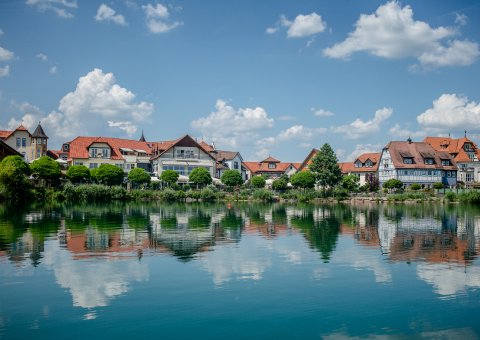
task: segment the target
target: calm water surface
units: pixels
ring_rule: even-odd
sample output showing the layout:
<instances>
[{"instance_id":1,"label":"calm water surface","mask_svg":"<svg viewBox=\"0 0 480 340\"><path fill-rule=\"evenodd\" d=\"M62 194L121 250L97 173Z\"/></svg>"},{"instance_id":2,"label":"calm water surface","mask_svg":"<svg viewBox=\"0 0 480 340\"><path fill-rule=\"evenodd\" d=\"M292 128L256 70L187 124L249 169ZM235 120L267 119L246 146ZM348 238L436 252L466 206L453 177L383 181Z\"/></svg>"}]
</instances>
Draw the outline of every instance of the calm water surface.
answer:
<instances>
[{"instance_id":1,"label":"calm water surface","mask_svg":"<svg viewBox=\"0 0 480 340\"><path fill-rule=\"evenodd\" d=\"M480 208L464 206L418 205L413 206L273 205L219 205L110 204L16 208L0 206L0 339L107 338L148 337L170 339L193 338L337 338L360 337L476 339L480 337Z\"/></svg>"}]
</instances>

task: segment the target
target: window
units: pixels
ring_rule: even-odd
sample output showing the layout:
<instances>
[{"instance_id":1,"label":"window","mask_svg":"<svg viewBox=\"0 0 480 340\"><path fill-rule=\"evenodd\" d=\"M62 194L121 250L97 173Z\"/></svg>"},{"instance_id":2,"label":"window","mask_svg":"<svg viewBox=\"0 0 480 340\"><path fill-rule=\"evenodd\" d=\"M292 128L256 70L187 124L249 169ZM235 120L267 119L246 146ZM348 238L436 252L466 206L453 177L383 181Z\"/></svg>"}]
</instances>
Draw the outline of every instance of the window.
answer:
<instances>
[{"instance_id":1,"label":"window","mask_svg":"<svg viewBox=\"0 0 480 340\"><path fill-rule=\"evenodd\" d=\"M61 158L62 160L67 161L67 156L66 155L62 155ZM83 163L78 163L80 164L76 164L79 165L83 165Z\"/></svg>"},{"instance_id":2,"label":"window","mask_svg":"<svg viewBox=\"0 0 480 340\"><path fill-rule=\"evenodd\" d=\"M357 161L354 163L354 167L357 168L361 168L362 167L362 163L359 161Z\"/></svg>"},{"instance_id":3,"label":"window","mask_svg":"<svg viewBox=\"0 0 480 340\"><path fill-rule=\"evenodd\" d=\"M42 139L41 138L37 138L36 141L37 144L42 144Z\"/></svg>"},{"instance_id":4,"label":"window","mask_svg":"<svg viewBox=\"0 0 480 340\"><path fill-rule=\"evenodd\" d=\"M63 144L63 150L64 152L68 152L69 150L69 144Z\"/></svg>"},{"instance_id":5,"label":"window","mask_svg":"<svg viewBox=\"0 0 480 340\"><path fill-rule=\"evenodd\" d=\"M26 138L22 138L22 147L26 147Z\"/></svg>"},{"instance_id":6,"label":"window","mask_svg":"<svg viewBox=\"0 0 480 340\"><path fill-rule=\"evenodd\" d=\"M43 144L47 145L45 144L47 144L47 140L45 137L43 140Z\"/></svg>"},{"instance_id":7,"label":"window","mask_svg":"<svg viewBox=\"0 0 480 340\"><path fill-rule=\"evenodd\" d=\"M433 165L434 163L434 159L432 158L425 158L424 161L425 164L429 165Z\"/></svg>"},{"instance_id":8,"label":"window","mask_svg":"<svg viewBox=\"0 0 480 340\"><path fill-rule=\"evenodd\" d=\"M97 168L98 168L98 163L90 163L89 166L90 169Z\"/></svg>"},{"instance_id":9,"label":"window","mask_svg":"<svg viewBox=\"0 0 480 340\"><path fill-rule=\"evenodd\" d=\"M474 174L472 173L466 173L466 182L473 182L474 178Z\"/></svg>"},{"instance_id":10,"label":"window","mask_svg":"<svg viewBox=\"0 0 480 340\"><path fill-rule=\"evenodd\" d=\"M235 161L234 164L234 169L239 169L239 163Z\"/></svg>"},{"instance_id":11,"label":"window","mask_svg":"<svg viewBox=\"0 0 480 340\"><path fill-rule=\"evenodd\" d=\"M274 163L269 163L268 166L269 169L275 169L276 168L276 164Z\"/></svg>"},{"instance_id":12,"label":"window","mask_svg":"<svg viewBox=\"0 0 480 340\"><path fill-rule=\"evenodd\" d=\"M467 151L473 151L472 149L472 145L469 143L465 143L464 146L464 150Z\"/></svg>"},{"instance_id":13,"label":"window","mask_svg":"<svg viewBox=\"0 0 480 340\"><path fill-rule=\"evenodd\" d=\"M446 160L444 158L441 162L441 163L443 166L447 166L451 165L450 162L450 160ZM467 165L462 164L465 166Z\"/></svg>"},{"instance_id":14,"label":"window","mask_svg":"<svg viewBox=\"0 0 480 340\"><path fill-rule=\"evenodd\" d=\"M404 164L413 164L413 158L407 157L403 159Z\"/></svg>"},{"instance_id":15,"label":"window","mask_svg":"<svg viewBox=\"0 0 480 340\"><path fill-rule=\"evenodd\" d=\"M373 162L369 160L368 159L365 163L365 167L371 168L372 166L373 168Z\"/></svg>"},{"instance_id":16,"label":"window","mask_svg":"<svg viewBox=\"0 0 480 340\"><path fill-rule=\"evenodd\" d=\"M74 165L83 165L83 162L74 162ZM65 161L66 160L66 156L64 156L62 156L62 159L65 157Z\"/></svg>"},{"instance_id":17,"label":"window","mask_svg":"<svg viewBox=\"0 0 480 340\"><path fill-rule=\"evenodd\" d=\"M16 138L16 146L18 149L21 145L21 138Z\"/></svg>"}]
</instances>

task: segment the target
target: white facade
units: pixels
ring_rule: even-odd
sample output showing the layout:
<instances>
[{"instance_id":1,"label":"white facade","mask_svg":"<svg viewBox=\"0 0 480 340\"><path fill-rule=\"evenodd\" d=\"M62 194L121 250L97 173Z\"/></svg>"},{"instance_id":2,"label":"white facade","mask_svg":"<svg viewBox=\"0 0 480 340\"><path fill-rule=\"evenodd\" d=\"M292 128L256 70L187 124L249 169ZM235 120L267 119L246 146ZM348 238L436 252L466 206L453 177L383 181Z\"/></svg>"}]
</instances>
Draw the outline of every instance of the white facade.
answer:
<instances>
[{"instance_id":1,"label":"white facade","mask_svg":"<svg viewBox=\"0 0 480 340\"><path fill-rule=\"evenodd\" d=\"M190 146L181 146L175 145L156 158L152 160L153 172L160 176L163 171L168 170L173 170L180 174L178 175L188 176L193 169L200 167L207 169L213 178L215 174L215 160L207 153L198 147Z\"/></svg>"}]
</instances>

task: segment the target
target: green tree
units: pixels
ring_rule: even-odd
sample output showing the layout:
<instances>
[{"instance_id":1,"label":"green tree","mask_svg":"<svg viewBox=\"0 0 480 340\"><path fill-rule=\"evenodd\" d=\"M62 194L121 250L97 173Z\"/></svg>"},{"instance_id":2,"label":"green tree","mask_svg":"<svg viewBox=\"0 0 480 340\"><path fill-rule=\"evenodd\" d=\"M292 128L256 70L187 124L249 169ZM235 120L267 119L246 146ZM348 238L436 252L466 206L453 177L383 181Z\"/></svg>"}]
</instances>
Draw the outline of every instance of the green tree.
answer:
<instances>
[{"instance_id":1,"label":"green tree","mask_svg":"<svg viewBox=\"0 0 480 340\"><path fill-rule=\"evenodd\" d=\"M30 188L30 182L24 173L29 171L28 164L26 164L20 156L8 156L0 164L0 196L9 201L17 202L28 195ZM20 160L12 158L5 160L10 157L18 157Z\"/></svg>"},{"instance_id":2,"label":"green tree","mask_svg":"<svg viewBox=\"0 0 480 340\"><path fill-rule=\"evenodd\" d=\"M421 185L417 183L412 183L409 187L410 190L417 191L421 189Z\"/></svg>"},{"instance_id":3,"label":"green tree","mask_svg":"<svg viewBox=\"0 0 480 340\"><path fill-rule=\"evenodd\" d=\"M222 174L221 178L221 182L225 185L229 187L233 187L241 185L243 182L242 176L241 175L238 171L234 170L227 170Z\"/></svg>"},{"instance_id":4,"label":"green tree","mask_svg":"<svg viewBox=\"0 0 480 340\"><path fill-rule=\"evenodd\" d=\"M433 184L433 188L436 189L443 189L445 187L443 183L441 182L437 182Z\"/></svg>"},{"instance_id":5,"label":"green tree","mask_svg":"<svg viewBox=\"0 0 480 340\"><path fill-rule=\"evenodd\" d=\"M264 188L266 183L266 181L264 177L262 176L255 176L251 178L251 185L256 188Z\"/></svg>"},{"instance_id":6,"label":"green tree","mask_svg":"<svg viewBox=\"0 0 480 340\"><path fill-rule=\"evenodd\" d=\"M6 166L7 164L11 164L18 169L25 175L27 175L27 176L31 174L31 170L30 167L24 160L21 156L15 155L17 156L8 156L3 159L0 163L0 166Z\"/></svg>"},{"instance_id":7,"label":"green tree","mask_svg":"<svg viewBox=\"0 0 480 340\"><path fill-rule=\"evenodd\" d=\"M392 178L383 183L383 188L395 190L397 190L403 187L403 182L397 179Z\"/></svg>"},{"instance_id":8,"label":"green tree","mask_svg":"<svg viewBox=\"0 0 480 340\"><path fill-rule=\"evenodd\" d=\"M172 170L166 170L161 173L160 179L170 185L172 185L176 183L179 177L179 175L176 171Z\"/></svg>"},{"instance_id":9,"label":"green tree","mask_svg":"<svg viewBox=\"0 0 480 340\"><path fill-rule=\"evenodd\" d=\"M196 167L198 168L193 169L190 174L189 177L189 181L192 182L198 186L205 186L212 183L212 178L210 173L206 168L200 167Z\"/></svg>"},{"instance_id":10,"label":"green tree","mask_svg":"<svg viewBox=\"0 0 480 340\"><path fill-rule=\"evenodd\" d=\"M89 180L91 175L89 170L86 166L82 165L74 165L70 167L69 167L66 174L67 178L73 183L81 183L86 181Z\"/></svg>"},{"instance_id":11,"label":"green tree","mask_svg":"<svg viewBox=\"0 0 480 340\"><path fill-rule=\"evenodd\" d=\"M331 188L335 186L340 182L341 178L341 170L338 165L338 161L336 156L333 150L329 144L325 143L314 157L311 164L309 165L309 169L315 176L319 184L323 187L324 192L326 188Z\"/></svg>"},{"instance_id":12,"label":"green tree","mask_svg":"<svg viewBox=\"0 0 480 340\"><path fill-rule=\"evenodd\" d=\"M379 187L379 181L377 176L373 173L366 175L366 188L367 188L369 192L374 192L378 191Z\"/></svg>"},{"instance_id":13,"label":"green tree","mask_svg":"<svg viewBox=\"0 0 480 340\"><path fill-rule=\"evenodd\" d=\"M98 168L91 172L92 177L93 177L100 183L111 186L115 185L119 185L123 183L124 176L124 172L121 168L111 164L101 164Z\"/></svg>"},{"instance_id":14,"label":"green tree","mask_svg":"<svg viewBox=\"0 0 480 340\"><path fill-rule=\"evenodd\" d=\"M151 179L150 175L142 168L134 168L129 172L128 176L128 180L135 185L147 184L150 183Z\"/></svg>"},{"instance_id":15,"label":"green tree","mask_svg":"<svg viewBox=\"0 0 480 340\"><path fill-rule=\"evenodd\" d=\"M342 177L341 183L341 187L345 189L350 192L355 192L359 190L359 179L356 175L352 174L348 175L346 175Z\"/></svg>"},{"instance_id":16,"label":"green tree","mask_svg":"<svg viewBox=\"0 0 480 340\"><path fill-rule=\"evenodd\" d=\"M314 187L316 181L315 176L311 171L301 171L291 176L290 181L293 186L296 187L305 189Z\"/></svg>"},{"instance_id":17,"label":"green tree","mask_svg":"<svg viewBox=\"0 0 480 340\"><path fill-rule=\"evenodd\" d=\"M61 171L59 163L47 156L43 156L33 162L30 167L33 174L37 175L40 178L45 180L49 185L58 180L61 175Z\"/></svg>"},{"instance_id":18,"label":"green tree","mask_svg":"<svg viewBox=\"0 0 480 340\"><path fill-rule=\"evenodd\" d=\"M281 178L275 179L272 183L272 189L278 191L285 191L288 187L288 179L283 176L279 177Z\"/></svg>"}]
</instances>

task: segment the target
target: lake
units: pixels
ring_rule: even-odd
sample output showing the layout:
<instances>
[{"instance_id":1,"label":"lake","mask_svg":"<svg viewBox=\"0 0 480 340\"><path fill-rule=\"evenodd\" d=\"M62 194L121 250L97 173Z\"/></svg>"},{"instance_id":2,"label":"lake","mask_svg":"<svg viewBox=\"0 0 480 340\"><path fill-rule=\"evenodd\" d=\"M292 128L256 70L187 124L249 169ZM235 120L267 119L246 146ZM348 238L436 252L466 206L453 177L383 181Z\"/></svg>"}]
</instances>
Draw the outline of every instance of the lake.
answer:
<instances>
[{"instance_id":1,"label":"lake","mask_svg":"<svg viewBox=\"0 0 480 340\"><path fill-rule=\"evenodd\" d=\"M480 207L430 204L404 205L358 205L206 204L116 204L101 205L57 205L21 207L0 206L0 338L10 339L93 338L111 339L128 338L196 339L213 338L333 338L455 338L474 339L480 337Z\"/></svg>"}]
</instances>

